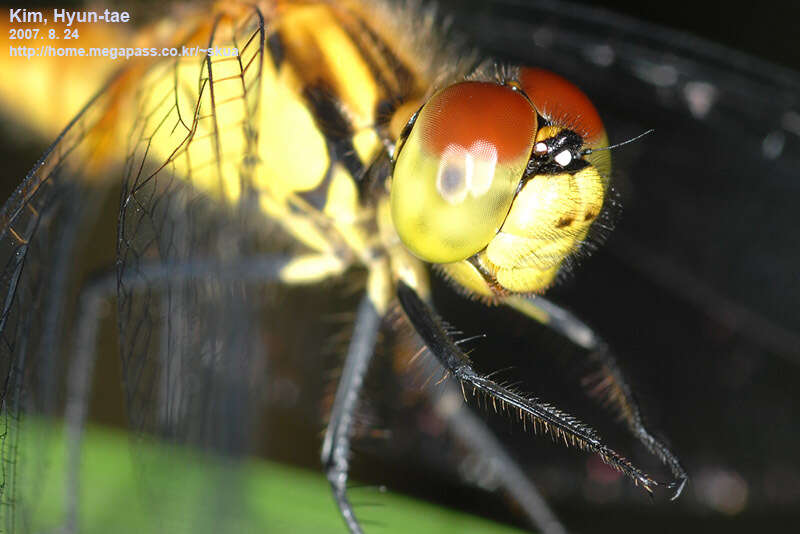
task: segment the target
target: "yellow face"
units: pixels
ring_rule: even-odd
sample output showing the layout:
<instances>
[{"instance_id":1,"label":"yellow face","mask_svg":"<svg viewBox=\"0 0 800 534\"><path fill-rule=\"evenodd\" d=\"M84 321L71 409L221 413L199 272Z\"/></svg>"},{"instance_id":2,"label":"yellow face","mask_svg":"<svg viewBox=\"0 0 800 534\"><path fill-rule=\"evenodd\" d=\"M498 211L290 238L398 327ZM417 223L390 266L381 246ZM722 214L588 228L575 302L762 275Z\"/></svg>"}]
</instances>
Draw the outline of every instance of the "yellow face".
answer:
<instances>
[{"instance_id":1,"label":"yellow face","mask_svg":"<svg viewBox=\"0 0 800 534\"><path fill-rule=\"evenodd\" d=\"M392 219L400 239L411 252L424 261L440 265L444 272L468 292L490 299L510 293L540 293L552 284L564 260L578 249L602 209L607 190L610 165L607 151L593 152L586 150L607 144L607 138L597 112L583 93L567 81L547 71L521 68L518 79L503 84L491 82L461 82L435 93L418 113L397 152L391 188Z\"/></svg>"}]
</instances>

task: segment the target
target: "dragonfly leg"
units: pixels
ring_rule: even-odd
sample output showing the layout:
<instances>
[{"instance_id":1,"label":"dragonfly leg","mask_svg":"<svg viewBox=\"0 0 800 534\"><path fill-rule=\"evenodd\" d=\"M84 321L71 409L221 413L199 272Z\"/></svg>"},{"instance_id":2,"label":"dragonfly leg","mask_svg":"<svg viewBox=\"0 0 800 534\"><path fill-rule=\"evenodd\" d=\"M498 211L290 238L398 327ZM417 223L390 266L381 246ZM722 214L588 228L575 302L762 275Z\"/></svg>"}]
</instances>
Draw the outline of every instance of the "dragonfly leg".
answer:
<instances>
[{"instance_id":1,"label":"dragonfly leg","mask_svg":"<svg viewBox=\"0 0 800 534\"><path fill-rule=\"evenodd\" d=\"M491 459L492 473L507 494L516 501L532 525L545 534L565 534L567 530L522 468L510 455L500 441L480 418L463 403L461 391L453 379L448 379L442 385L443 391L425 388L437 414L445 421L451 433L466 447L481 458ZM425 367L425 374L441 373L441 365L430 357L420 361Z\"/></svg>"},{"instance_id":2,"label":"dragonfly leg","mask_svg":"<svg viewBox=\"0 0 800 534\"><path fill-rule=\"evenodd\" d=\"M336 503L349 531L353 534L359 534L363 531L354 514L353 508L347 496L347 483L349 467L350 441L354 415L367 370L373 355L378 331L381 323L381 318L370 298L365 295L359 306L353 336L347 351L344 367L338 385L328 425L323 442L321 458L328 479L332 487Z\"/></svg>"},{"instance_id":3,"label":"dragonfly leg","mask_svg":"<svg viewBox=\"0 0 800 534\"><path fill-rule=\"evenodd\" d=\"M171 284L208 278L224 279L260 283L280 280L282 271L291 260L287 257L276 255L264 255L245 259L232 265L218 260L194 260L183 262L168 263L155 261L138 265L135 271L118 275L117 270L110 270L95 276L81 291L79 299L73 358L68 372L65 414L66 440L66 515L64 531L68 533L78 532L79 484L80 457L83 433L87 416L92 377L97 355L97 338L101 315L109 300L116 296L120 288L133 292L148 288L153 289L164 288Z\"/></svg>"},{"instance_id":4,"label":"dragonfly leg","mask_svg":"<svg viewBox=\"0 0 800 534\"><path fill-rule=\"evenodd\" d=\"M677 457L667 445L653 435L646 426L639 406L633 394L630 386L608 345L593 329L569 311L541 296L534 297L513 297L507 300L506 304L523 314L552 329L586 350L590 359L599 366L600 376L598 383L606 398L614 405L630 431L650 452L658 457L662 463L668 467L675 478L673 500L680 495L688 480L688 475Z\"/></svg>"},{"instance_id":5,"label":"dragonfly leg","mask_svg":"<svg viewBox=\"0 0 800 534\"><path fill-rule=\"evenodd\" d=\"M518 416L525 422L529 423L568 445L572 445L599 455L604 461L627 476L651 494L658 483L624 457L606 445L596 430L554 406L533 397L526 396L477 373L474 369L468 357L453 339L438 316L420 297L415 291L401 280L398 284L397 293L400 303L412 325L432 353L444 367L461 385L462 393L465 399L467 391L485 396L501 409Z\"/></svg>"}]
</instances>

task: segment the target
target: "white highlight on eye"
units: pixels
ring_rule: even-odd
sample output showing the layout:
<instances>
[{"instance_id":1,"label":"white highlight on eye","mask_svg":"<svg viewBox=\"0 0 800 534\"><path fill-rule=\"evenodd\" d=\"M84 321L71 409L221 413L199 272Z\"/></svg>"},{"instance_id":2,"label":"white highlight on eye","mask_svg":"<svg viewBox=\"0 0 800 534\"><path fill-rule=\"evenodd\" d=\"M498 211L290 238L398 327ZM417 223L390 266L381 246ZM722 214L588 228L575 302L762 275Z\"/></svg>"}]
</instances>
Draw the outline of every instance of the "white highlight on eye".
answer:
<instances>
[{"instance_id":1,"label":"white highlight on eye","mask_svg":"<svg viewBox=\"0 0 800 534\"><path fill-rule=\"evenodd\" d=\"M534 152L538 154L546 154L548 150L547 144L544 142L537 142L534 146Z\"/></svg>"},{"instance_id":2,"label":"white highlight on eye","mask_svg":"<svg viewBox=\"0 0 800 534\"><path fill-rule=\"evenodd\" d=\"M492 144L482 140L478 140L472 143L469 148L454 144L448 145L441 155L436 180L437 191L444 200L451 204L458 204L464 201L468 194L474 197L478 197L490 190L495 173L497 162L497 150Z\"/></svg>"},{"instance_id":3,"label":"white highlight on eye","mask_svg":"<svg viewBox=\"0 0 800 534\"><path fill-rule=\"evenodd\" d=\"M555 162L562 167L568 166L572 161L572 155L569 150L563 150L557 154L554 158Z\"/></svg>"},{"instance_id":4,"label":"white highlight on eye","mask_svg":"<svg viewBox=\"0 0 800 534\"><path fill-rule=\"evenodd\" d=\"M482 140L474 141L470 147L468 153L473 158L474 166L474 170L471 183L467 183L470 194L474 197L478 197L488 192L491 187L495 175L495 171L497 164L497 148L492 144Z\"/></svg>"}]
</instances>

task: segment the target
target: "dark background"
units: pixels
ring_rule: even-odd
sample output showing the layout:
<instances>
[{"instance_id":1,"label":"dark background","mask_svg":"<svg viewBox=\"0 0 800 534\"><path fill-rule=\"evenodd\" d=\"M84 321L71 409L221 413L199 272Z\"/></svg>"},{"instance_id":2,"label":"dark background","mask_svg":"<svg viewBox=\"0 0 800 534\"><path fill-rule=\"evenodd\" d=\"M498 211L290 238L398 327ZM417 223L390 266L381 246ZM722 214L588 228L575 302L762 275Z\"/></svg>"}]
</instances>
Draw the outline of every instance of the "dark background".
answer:
<instances>
[{"instance_id":1,"label":"dark background","mask_svg":"<svg viewBox=\"0 0 800 534\"><path fill-rule=\"evenodd\" d=\"M800 16L800 6L793 3L736 3L721 1L697 2L657 2L645 4L641 2L623 1L591 2L577 2L582 5L610 10L627 16L695 35L791 68L797 68L800 64L800 50L792 44L793 29Z\"/></svg>"},{"instance_id":2,"label":"dark background","mask_svg":"<svg viewBox=\"0 0 800 534\"><path fill-rule=\"evenodd\" d=\"M607 484L592 475L593 463L573 453L531 440L506 421L488 418L521 457L568 526L577 531L676 531L749 532L755 529L782 529L797 522L800 497L796 395L791 388L799 377L796 346L773 346L738 322L740 309L753 310L794 333L800 332L796 319L797 278L784 276L800 263L789 247L796 226L789 215L800 196L788 182L799 174L776 163L725 161L725 152L747 151L748 129L758 130L759 125L733 120L734 131L717 118L690 143L670 117L679 107L665 96L634 88L618 91L637 106L616 98L612 80L602 79L598 89L583 85L593 98L598 95L602 114L624 114L608 120L610 132L613 124L630 136L633 126L656 127L660 135L620 155L623 203L618 240L613 237L554 296L582 314L612 343L632 377L652 422L671 440L694 479L685 496L676 504L667 503L662 494L651 507L641 493L618 480ZM784 3L767 8L758 2L737 7L721 2L668 3L606 2L602 7L632 17L622 20L623 26L647 28L637 21L644 20L714 41L791 69L800 69L800 50L794 39L800 8ZM409 470L401 445L378 444L362 445L364 458L354 466L360 478L500 519L509 519L504 499L458 486L458 477L421 465ZM535 341L554 362L483 361L488 369L514 365L515 374L539 378L526 386L540 394L551 394L569 406L573 403L593 420L604 415L580 404L577 385L582 370L571 363L573 355L556 337L537 331ZM736 206L726 210L711 202L696 242L669 238L670 233L693 233L690 209L672 225L651 224L656 215L683 200L690 204L716 192L741 208L743 240L726 243L720 236L738 231L731 226ZM19 136L17 124L5 123L2 181L7 196L40 154L46 144ZM704 170L704 158L716 157L716 176L730 176L730 190L716 180L706 183L711 191L684 190L655 178L651 189L635 182L653 167ZM306 409L295 408L280 423L307 438L273 446L270 456L311 466L316 462L319 426L297 424L297 414L318 414L318 404ZM485 320L470 322L469 315L484 311L451 296L447 287L437 287L437 299L443 314L468 333L486 332L493 339L503 339L506 330L493 333ZM706 282L720 281L711 300L698 295L683 271L660 277L647 258L658 263L659 255L639 254L643 242L646 252L661 251L678 266L702 264L696 273ZM492 26L509 6L490 2L444 2L469 12L467 32L481 32L481 22ZM529 342L529 325L495 311L495 323L509 327L518 337L501 346L509 353ZM742 289L741 279L725 272L724 265L750 263L755 255L764 272L752 269L751 290ZM324 305L315 292L303 290L289 294L298 309ZM97 421L123 423L121 402L115 409L94 410ZM743 481L748 493L744 508L726 508ZM294 351L313 353L313 341L286 342ZM112 383L120 373L113 363L97 371ZM608 424L610 435L629 449L635 448ZM143 4L139 11L154 15L165 6ZM767 175L780 184L770 188L759 184ZM432 463L448 450L427 450ZM748 99L738 94L736 102L745 109ZM664 54L685 55L686 51L664 49ZM588 17L598 4L586 1ZM769 239L776 234L787 235L782 243ZM381 458L392 458L396 468L381 462ZM785 89L775 90L776 99L783 98ZM403 476L386 481L383 473ZM639 451L635 458L650 462ZM658 103L648 110L649 98ZM702 304L711 301L711 313Z\"/></svg>"}]
</instances>

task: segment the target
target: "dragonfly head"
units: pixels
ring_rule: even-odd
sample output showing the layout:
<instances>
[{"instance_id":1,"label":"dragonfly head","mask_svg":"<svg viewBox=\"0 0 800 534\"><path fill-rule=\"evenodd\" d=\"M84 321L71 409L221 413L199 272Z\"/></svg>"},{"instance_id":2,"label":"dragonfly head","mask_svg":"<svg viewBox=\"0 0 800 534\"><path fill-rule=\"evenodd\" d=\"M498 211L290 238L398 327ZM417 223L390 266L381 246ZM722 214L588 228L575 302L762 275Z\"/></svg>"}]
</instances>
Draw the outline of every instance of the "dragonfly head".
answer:
<instances>
[{"instance_id":1,"label":"dragonfly head","mask_svg":"<svg viewBox=\"0 0 800 534\"><path fill-rule=\"evenodd\" d=\"M608 143L604 128L595 107L577 87L559 76L539 69L521 68L509 80L469 81L460 82L437 91L410 120L398 144L391 187L392 220L402 241L411 252L424 261L441 265L450 276L470 291L487 296L512 292L541 292L551 284L564 259L578 249L604 204L611 162L607 151L591 151Z\"/></svg>"}]
</instances>

